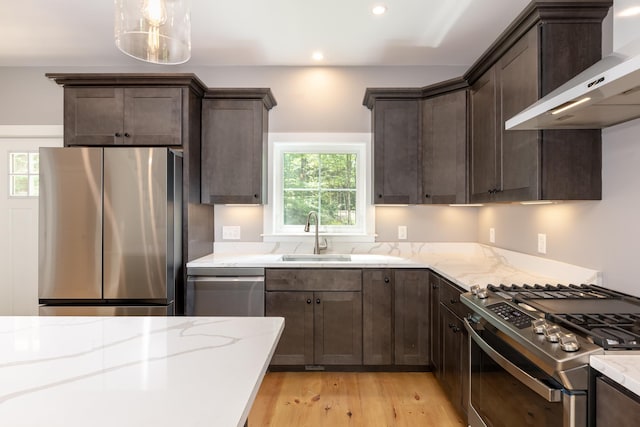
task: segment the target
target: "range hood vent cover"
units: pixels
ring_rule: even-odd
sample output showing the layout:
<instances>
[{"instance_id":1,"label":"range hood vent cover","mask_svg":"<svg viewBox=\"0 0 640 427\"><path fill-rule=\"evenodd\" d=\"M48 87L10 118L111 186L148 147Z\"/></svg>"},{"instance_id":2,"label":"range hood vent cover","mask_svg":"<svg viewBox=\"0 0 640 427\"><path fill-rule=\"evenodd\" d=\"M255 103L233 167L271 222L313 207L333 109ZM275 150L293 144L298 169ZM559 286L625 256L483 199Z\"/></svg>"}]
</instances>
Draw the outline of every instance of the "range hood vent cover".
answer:
<instances>
[{"instance_id":1,"label":"range hood vent cover","mask_svg":"<svg viewBox=\"0 0 640 427\"><path fill-rule=\"evenodd\" d=\"M614 125L640 117L640 55L626 56L616 53L604 58L504 123L506 130L564 129L598 129Z\"/></svg>"}]
</instances>

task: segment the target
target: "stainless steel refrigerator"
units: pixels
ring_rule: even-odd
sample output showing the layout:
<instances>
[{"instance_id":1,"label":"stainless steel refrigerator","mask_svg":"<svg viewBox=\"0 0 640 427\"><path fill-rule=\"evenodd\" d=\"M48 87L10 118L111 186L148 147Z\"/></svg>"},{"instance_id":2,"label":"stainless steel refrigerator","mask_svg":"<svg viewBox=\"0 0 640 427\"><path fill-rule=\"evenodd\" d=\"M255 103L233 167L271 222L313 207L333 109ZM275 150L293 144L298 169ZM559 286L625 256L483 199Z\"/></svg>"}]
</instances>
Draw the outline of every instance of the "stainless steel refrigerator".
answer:
<instances>
[{"instance_id":1,"label":"stainless steel refrigerator","mask_svg":"<svg viewBox=\"0 0 640 427\"><path fill-rule=\"evenodd\" d=\"M89 147L40 148L39 253L39 311L41 315L172 315L174 311L174 298L176 287L181 289L182 241L182 154L167 148Z\"/></svg>"}]
</instances>

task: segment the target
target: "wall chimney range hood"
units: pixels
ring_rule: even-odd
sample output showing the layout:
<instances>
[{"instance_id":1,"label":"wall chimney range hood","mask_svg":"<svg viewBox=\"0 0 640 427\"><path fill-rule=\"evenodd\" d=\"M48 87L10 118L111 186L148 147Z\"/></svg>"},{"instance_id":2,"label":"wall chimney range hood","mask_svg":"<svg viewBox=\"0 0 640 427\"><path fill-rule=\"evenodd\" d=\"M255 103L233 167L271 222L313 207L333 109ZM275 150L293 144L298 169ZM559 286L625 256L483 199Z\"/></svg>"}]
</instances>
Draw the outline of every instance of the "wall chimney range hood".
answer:
<instances>
[{"instance_id":1,"label":"wall chimney range hood","mask_svg":"<svg viewBox=\"0 0 640 427\"><path fill-rule=\"evenodd\" d=\"M613 12L614 52L593 65L541 99L505 122L505 130L565 129L594 129L603 128L635 119L640 117L640 31L639 14L629 16L628 11L634 7L640 12L640 0L615 0Z\"/></svg>"}]
</instances>

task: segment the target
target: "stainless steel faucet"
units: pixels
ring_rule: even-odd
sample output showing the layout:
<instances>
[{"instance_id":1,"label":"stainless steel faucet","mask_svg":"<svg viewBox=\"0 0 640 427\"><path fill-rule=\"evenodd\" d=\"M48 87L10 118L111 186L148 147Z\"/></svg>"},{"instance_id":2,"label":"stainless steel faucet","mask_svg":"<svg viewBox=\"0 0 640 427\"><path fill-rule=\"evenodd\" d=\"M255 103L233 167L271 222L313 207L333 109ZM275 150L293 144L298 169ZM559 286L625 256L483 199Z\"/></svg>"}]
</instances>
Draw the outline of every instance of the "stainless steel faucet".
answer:
<instances>
[{"instance_id":1,"label":"stainless steel faucet","mask_svg":"<svg viewBox=\"0 0 640 427\"><path fill-rule=\"evenodd\" d=\"M310 231L310 221L312 217L314 218L315 228L315 237L314 254L320 254L320 251L327 249L328 244L327 243L326 238L323 238L323 242L321 245L319 241L318 226L318 217L316 211L310 211L307 216L306 224L304 228L305 233Z\"/></svg>"}]
</instances>

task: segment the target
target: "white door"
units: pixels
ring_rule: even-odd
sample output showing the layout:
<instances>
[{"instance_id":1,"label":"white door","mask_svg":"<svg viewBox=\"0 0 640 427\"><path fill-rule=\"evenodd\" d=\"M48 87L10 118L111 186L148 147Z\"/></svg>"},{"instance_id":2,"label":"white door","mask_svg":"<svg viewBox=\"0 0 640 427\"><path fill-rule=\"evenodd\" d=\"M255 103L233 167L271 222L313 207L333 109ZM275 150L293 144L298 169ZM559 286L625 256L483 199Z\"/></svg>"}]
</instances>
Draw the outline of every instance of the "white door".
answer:
<instances>
[{"instance_id":1,"label":"white door","mask_svg":"<svg viewBox=\"0 0 640 427\"><path fill-rule=\"evenodd\" d=\"M23 179L22 170L12 170L11 165L12 154L14 159L20 153L37 153L40 146L57 147L63 145L62 134L62 126L0 126L0 315L38 315L38 198L30 196L12 196L10 172L14 172L14 179ZM27 168L26 175L37 170ZM31 156L32 161L37 159Z\"/></svg>"}]
</instances>

